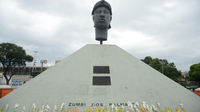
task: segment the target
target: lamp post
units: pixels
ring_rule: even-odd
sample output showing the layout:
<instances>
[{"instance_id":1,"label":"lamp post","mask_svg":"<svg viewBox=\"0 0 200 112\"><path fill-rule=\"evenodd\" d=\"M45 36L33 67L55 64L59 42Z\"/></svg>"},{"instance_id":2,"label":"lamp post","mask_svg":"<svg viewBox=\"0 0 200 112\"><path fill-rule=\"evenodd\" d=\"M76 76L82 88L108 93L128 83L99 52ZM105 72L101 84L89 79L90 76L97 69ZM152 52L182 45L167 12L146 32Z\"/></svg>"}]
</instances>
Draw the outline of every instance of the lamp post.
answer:
<instances>
[{"instance_id":1,"label":"lamp post","mask_svg":"<svg viewBox=\"0 0 200 112\"><path fill-rule=\"evenodd\" d=\"M165 63L164 60L160 59L159 62L162 66L162 74L164 74L164 67Z\"/></svg>"},{"instance_id":2,"label":"lamp post","mask_svg":"<svg viewBox=\"0 0 200 112\"><path fill-rule=\"evenodd\" d=\"M43 63L46 64L47 62L47 60L42 60L40 61L41 65L41 73L43 70Z\"/></svg>"},{"instance_id":3,"label":"lamp post","mask_svg":"<svg viewBox=\"0 0 200 112\"><path fill-rule=\"evenodd\" d=\"M187 85L186 78L187 78L185 74L184 76L185 80L185 87L187 87Z\"/></svg>"},{"instance_id":4,"label":"lamp post","mask_svg":"<svg viewBox=\"0 0 200 112\"><path fill-rule=\"evenodd\" d=\"M39 51L34 51L35 53L34 57L33 66L32 73L34 70L35 65L36 61L35 59L36 57L36 53Z\"/></svg>"}]
</instances>

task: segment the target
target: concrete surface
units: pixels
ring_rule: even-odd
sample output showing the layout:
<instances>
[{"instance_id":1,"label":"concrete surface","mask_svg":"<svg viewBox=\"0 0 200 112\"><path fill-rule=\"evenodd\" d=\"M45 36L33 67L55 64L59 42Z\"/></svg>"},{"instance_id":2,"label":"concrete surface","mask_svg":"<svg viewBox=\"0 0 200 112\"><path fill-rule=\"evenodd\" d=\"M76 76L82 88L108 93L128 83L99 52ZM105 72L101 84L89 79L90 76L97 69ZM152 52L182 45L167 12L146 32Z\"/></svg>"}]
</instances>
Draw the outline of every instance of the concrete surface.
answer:
<instances>
[{"instance_id":1,"label":"concrete surface","mask_svg":"<svg viewBox=\"0 0 200 112\"><path fill-rule=\"evenodd\" d=\"M165 106L170 108L174 111L176 110L176 106L180 108L179 104L180 102L184 104L184 108L189 112L200 112L200 97L191 92L183 87L152 68L130 54L115 45L87 45L82 48L66 58L61 61L54 66L45 71L41 74L28 82L24 85L15 90L0 100L0 109L7 104L10 106L9 111L13 111L13 108L16 103L20 104L18 109L20 112L25 104L27 110L32 110L32 104L35 103L37 108L41 108L42 104L48 104L52 109L54 105L58 104L59 107L63 101L65 105L66 110L70 104L78 103L82 103L84 105L75 105L81 111L86 111L89 105L93 103L97 104L104 104L108 107L110 103L125 103L128 101L134 102L136 101L140 102L144 101L150 104L156 105L156 101L160 103L163 110ZM110 76L111 80L111 86L96 86L92 85L93 76ZM110 74L93 74L93 66L109 66L110 70Z\"/></svg>"}]
</instances>

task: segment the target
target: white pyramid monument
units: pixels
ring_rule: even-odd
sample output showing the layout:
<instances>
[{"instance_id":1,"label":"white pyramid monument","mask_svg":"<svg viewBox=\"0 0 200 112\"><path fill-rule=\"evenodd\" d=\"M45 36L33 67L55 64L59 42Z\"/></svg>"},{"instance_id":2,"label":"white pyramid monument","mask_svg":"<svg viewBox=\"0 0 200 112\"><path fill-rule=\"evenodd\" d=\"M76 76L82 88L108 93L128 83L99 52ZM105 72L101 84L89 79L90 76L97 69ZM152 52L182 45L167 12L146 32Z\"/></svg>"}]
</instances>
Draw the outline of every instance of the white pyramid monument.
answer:
<instances>
[{"instance_id":1,"label":"white pyramid monument","mask_svg":"<svg viewBox=\"0 0 200 112\"><path fill-rule=\"evenodd\" d=\"M164 106L169 107L175 111L176 107L180 108L179 104L183 102L186 112L200 112L200 97L196 95L149 66L125 51L115 45L87 45L82 48L39 75L25 84L4 97L0 101L0 109L7 104L9 105L8 112L12 112L14 110L14 106L17 102L19 105L18 110L22 111L23 106L26 106L27 111L32 109L32 104L35 103L37 107L35 108L41 108L42 104L49 104L50 108L53 108L55 104L59 105L64 102L65 104L65 108L67 109L69 104L73 107L77 107L81 111L86 111L89 105L94 104L100 107L104 104L108 107L112 103L118 103L122 105L128 101L135 102L140 102L144 101L150 104L156 105L156 102L159 102L164 111Z\"/></svg>"}]
</instances>

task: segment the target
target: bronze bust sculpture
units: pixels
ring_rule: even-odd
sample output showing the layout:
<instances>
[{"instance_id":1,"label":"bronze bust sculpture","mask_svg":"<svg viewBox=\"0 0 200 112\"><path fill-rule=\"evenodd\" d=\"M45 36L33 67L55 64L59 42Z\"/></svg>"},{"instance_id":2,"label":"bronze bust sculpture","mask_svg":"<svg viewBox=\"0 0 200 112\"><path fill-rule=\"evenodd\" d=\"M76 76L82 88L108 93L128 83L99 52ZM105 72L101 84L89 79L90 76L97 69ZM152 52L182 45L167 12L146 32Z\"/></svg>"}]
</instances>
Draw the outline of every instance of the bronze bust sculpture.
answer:
<instances>
[{"instance_id":1,"label":"bronze bust sculpture","mask_svg":"<svg viewBox=\"0 0 200 112\"><path fill-rule=\"evenodd\" d=\"M102 1L97 2L93 8L92 12L94 25L95 29L96 38L95 36L95 38L98 42L99 40L101 45L102 43L102 41L106 41L107 39L107 33L108 29L112 28L111 27L110 24L112 17L112 10L110 4L104 0L100 0Z\"/></svg>"}]
</instances>

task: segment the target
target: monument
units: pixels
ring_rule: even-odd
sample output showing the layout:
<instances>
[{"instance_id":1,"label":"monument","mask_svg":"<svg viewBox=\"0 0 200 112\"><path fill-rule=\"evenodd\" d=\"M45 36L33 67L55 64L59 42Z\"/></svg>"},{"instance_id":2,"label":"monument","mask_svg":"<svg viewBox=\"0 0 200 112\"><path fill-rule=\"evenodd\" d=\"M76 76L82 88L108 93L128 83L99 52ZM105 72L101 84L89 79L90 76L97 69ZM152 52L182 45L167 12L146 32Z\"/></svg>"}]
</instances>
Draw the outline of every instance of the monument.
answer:
<instances>
[{"instance_id":1,"label":"monument","mask_svg":"<svg viewBox=\"0 0 200 112\"><path fill-rule=\"evenodd\" d=\"M98 42L99 40L101 45L103 42L104 41L108 40L107 39L108 28L109 30L111 27L110 23L112 18L112 11L111 7L109 3L103 0L102 0L98 2L97 2L93 8L92 12L94 25L95 29L95 37Z\"/></svg>"},{"instance_id":2,"label":"monument","mask_svg":"<svg viewBox=\"0 0 200 112\"><path fill-rule=\"evenodd\" d=\"M114 104L116 108L124 107L128 110L130 104L127 101L137 104L144 101L148 104L152 104L156 105L156 101L160 103L160 108L165 111L165 107L169 107L175 111L177 106L180 109L179 103L184 104L184 109L189 112L198 112L200 109L200 98L196 95L162 74L140 60L115 45L85 45L84 47L62 60L22 86L12 92L1 99L0 100L0 109L2 109L5 105L4 112L7 104L9 105L8 112L13 112L14 109L18 111L23 111L25 106L27 112L32 110L36 111L38 109L41 111L46 110L44 111L58 110L59 112L64 108L67 110L75 111L75 107L81 112L85 111L92 112L92 107L104 109L104 105L110 110ZM94 7L92 13L94 16L95 25L96 37L98 41L105 41L107 38L107 29L110 25L106 21L97 19L95 12L108 10L111 17L112 13L110 5L105 1L99 1ZM104 5L100 4L104 3Z\"/></svg>"}]
</instances>

